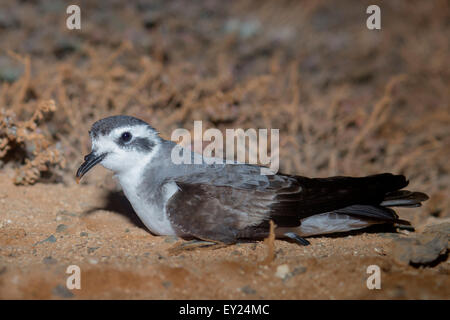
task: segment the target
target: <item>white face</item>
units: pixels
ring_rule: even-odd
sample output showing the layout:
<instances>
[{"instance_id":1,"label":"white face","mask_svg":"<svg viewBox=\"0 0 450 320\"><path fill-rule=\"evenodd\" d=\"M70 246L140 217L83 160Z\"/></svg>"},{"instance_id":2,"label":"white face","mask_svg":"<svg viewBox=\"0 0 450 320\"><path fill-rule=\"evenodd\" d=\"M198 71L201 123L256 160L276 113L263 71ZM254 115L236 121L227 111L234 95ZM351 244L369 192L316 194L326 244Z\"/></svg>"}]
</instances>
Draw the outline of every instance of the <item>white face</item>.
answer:
<instances>
[{"instance_id":1,"label":"white face","mask_svg":"<svg viewBox=\"0 0 450 320\"><path fill-rule=\"evenodd\" d=\"M95 138L91 138L92 144L92 152L96 155L106 154L100 164L106 168L111 170L116 173L122 173L138 167L147 163L154 154L159 143L159 138L157 134L147 126L143 125L134 125L136 126L122 127L113 130L106 136L101 135Z\"/></svg>"}]
</instances>

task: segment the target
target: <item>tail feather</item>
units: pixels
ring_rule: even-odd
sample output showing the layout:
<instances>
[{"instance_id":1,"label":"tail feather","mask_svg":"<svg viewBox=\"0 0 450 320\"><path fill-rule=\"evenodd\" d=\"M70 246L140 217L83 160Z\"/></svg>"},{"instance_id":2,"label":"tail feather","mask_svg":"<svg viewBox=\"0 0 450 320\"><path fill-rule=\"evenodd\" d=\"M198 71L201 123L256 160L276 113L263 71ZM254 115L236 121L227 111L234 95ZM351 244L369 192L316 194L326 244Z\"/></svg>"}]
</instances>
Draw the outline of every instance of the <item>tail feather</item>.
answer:
<instances>
[{"instance_id":1,"label":"tail feather","mask_svg":"<svg viewBox=\"0 0 450 320\"><path fill-rule=\"evenodd\" d=\"M400 219L394 210L386 207L381 206L367 205L355 205L332 211L335 213L344 214L352 216L361 218L365 220L369 223L389 223L396 224L404 226L410 226L411 224L409 221Z\"/></svg>"},{"instance_id":2,"label":"tail feather","mask_svg":"<svg viewBox=\"0 0 450 320\"><path fill-rule=\"evenodd\" d=\"M301 192L281 193L276 196L277 203L273 207L278 213L291 216L297 214L308 216L332 211L354 205L379 205L384 199L386 194L399 190L407 186L408 182L403 175L395 175L388 173L380 174L363 177L344 177L340 176L325 178L316 178L312 179L298 176L296 177L298 184L302 187Z\"/></svg>"},{"instance_id":3,"label":"tail feather","mask_svg":"<svg viewBox=\"0 0 450 320\"><path fill-rule=\"evenodd\" d=\"M309 217L320 216L316 220L312 219L307 221L327 221L331 223L328 218L342 215L352 217L367 224L386 223L394 224L409 225L408 221L400 220L396 212L389 207L415 207L420 206L422 201L428 200L428 196L424 193L401 190L409 184L404 175L397 175L386 173L363 177L346 177L340 176L324 178L309 178L297 176L295 177L301 187L300 192L288 192L284 189L276 195L275 202L271 206L272 211L271 218L280 227L294 227L299 225L299 217L303 225ZM345 220L340 219L339 223Z\"/></svg>"},{"instance_id":4,"label":"tail feather","mask_svg":"<svg viewBox=\"0 0 450 320\"><path fill-rule=\"evenodd\" d=\"M376 178L379 186L385 184L384 195L378 202L367 204L355 204L332 211L335 213L348 215L361 218L368 221L368 222L379 223L387 222L405 226L411 226L410 222L400 219L394 210L388 207L403 207L405 208L420 207L422 202L430 199L427 195L421 192L414 192L407 190L395 190L395 188L401 188L407 185L408 181L402 176L385 175L379 175L371 176L372 179Z\"/></svg>"},{"instance_id":5,"label":"tail feather","mask_svg":"<svg viewBox=\"0 0 450 320\"><path fill-rule=\"evenodd\" d=\"M361 217L369 220L384 221L389 222L393 221L398 220L398 217L394 210L385 207L372 205L354 205L343 208L333 211L333 212L341 214L346 214L348 215Z\"/></svg>"},{"instance_id":6,"label":"tail feather","mask_svg":"<svg viewBox=\"0 0 450 320\"><path fill-rule=\"evenodd\" d=\"M381 206L388 207L394 207L392 206L401 207L420 207L422 202L427 200L430 198L426 194L419 192L412 192L408 190L400 190L388 193L387 193L384 199L380 204Z\"/></svg>"},{"instance_id":7,"label":"tail feather","mask_svg":"<svg viewBox=\"0 0 450 320\"><path fill-rule=\"evenodd\" d=\"M409 184L404 176L385 173L364 177L335 177L310 179L303 177L296 177L302 192L282 192L276 198L277 202L272 207L274 211L273 217L276 224L280 226L285 236L289 237L289 232L295 232L302 236L306 236L339 232L361 229L374 224L388 224L403 228L411 229L411 224L407 221L400 219L396 212L389 207L418 207L423 202L429 198L425 193L402 190ZM292 222L292 216L301 218L300 226Z\"/></svg>"}]
</instances>

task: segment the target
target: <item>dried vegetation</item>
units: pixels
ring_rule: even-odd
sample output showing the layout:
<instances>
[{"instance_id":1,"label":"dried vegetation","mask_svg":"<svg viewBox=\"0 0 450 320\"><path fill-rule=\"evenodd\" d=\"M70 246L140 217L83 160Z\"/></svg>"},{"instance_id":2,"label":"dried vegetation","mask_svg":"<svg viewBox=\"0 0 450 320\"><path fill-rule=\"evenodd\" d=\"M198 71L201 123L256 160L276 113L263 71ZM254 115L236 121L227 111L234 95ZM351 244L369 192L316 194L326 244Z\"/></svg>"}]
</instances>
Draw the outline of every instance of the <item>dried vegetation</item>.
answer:
<instances>
[{"instance_id":1,"label":"dried vegetation","mask_svg":"<svg viewBox=\"0 0 450 320\"><path fill-rule=\"evenodd\" d=\"M205 128L280 128L281 171L312 176L343 175L363 175L386 171L405 174L410 178L413 188L428 192L432 198L420 220L430 216L449 217L450 163L448 159L450 147L449 46L448 1L401 1L383 4L383 31L370 31L365 28L365 9L369 3L345 1L336 7L329 1L293 1L244 1L237 3L214 1L187 7L180 1L128 4L112 1L83 3L82 8L92 14L83 18L82 32L66 31L57 2L51 5L43 2L23 3L19 9L14 1L5 1L3 5L12 23L3 28L0 38L9 50L0 61L8 67L18 61L22 70L20 78L3 77L0 89L0 156L6 168L9 164L17 170L16 183L35 183L43 173L67 165L61 176L68 182L89 146L87 131L94 120L108 115L127 114L143 118L159 129L165 138L169 138L173 129L180 127L192 129L194 120L203 120ZM45 26L37 33L38 21Z\"/></svg>"}]
</instances>

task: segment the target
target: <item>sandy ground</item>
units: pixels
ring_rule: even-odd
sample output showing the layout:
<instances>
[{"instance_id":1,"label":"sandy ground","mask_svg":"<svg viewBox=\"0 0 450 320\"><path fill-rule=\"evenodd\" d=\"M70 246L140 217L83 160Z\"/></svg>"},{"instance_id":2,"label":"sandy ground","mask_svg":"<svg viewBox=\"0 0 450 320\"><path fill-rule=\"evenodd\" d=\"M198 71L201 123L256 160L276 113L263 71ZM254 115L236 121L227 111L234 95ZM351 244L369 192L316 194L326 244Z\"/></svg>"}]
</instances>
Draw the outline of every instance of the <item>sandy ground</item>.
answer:
<instances>
[{"instance_id":1,"label":"sandy ground","mask_svg":"<svg viewBox=\"0 0 450 320\"><path fill-rule=\"evenodd\" d=\"M319 237L310 239L311 245L306 247L279 240L275 241L275 259L267 262L268 246L262 242L236 244L225 248L213 249L204 248L172 254L170 249L182 240L171 237L152 236L139 222L121 194L115 191L112 180L102 169L95 169L94 175L99 176L94 183L75 185L37 184L33 186L16 186L11 183L11 175L2 173L0 177L0 299L109 299L336 299L448 299L450 295L449 261L441 261L433 266L417 267L397 263L392 253L392 241L410 234L388 232L355 234L338 237ZM68 290L65 285L67 277L66 270L69 265L78 265L81 270L81 290ZM378 265L381 269L381 290L369 290L366 285L369 265Z\"/></svg>"}]
</instances>

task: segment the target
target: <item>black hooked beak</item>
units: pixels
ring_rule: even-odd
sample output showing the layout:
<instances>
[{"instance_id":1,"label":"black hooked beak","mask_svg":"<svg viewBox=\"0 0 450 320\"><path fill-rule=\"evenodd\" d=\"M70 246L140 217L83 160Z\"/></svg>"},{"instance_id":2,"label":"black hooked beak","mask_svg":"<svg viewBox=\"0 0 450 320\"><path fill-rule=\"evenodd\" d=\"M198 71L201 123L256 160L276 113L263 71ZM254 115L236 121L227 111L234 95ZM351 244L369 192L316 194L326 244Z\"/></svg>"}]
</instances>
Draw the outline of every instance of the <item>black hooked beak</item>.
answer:
<instances>
[{"instance_id":1,"label":"black hooked beak","mask_svg":"<svg viewBox=\"0 0 450 320\"><path fill-rule=\"evenodd\" d=\"M84 175L86 173L93 167L104 159L107 154L108 153L104 153L100 155L95 155L93 151L91 153L85 156L84 158L85 162L81 165L77 171L76 176L77 182L77 184Z\"/></svg>"}]
</instances>

